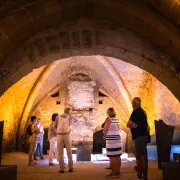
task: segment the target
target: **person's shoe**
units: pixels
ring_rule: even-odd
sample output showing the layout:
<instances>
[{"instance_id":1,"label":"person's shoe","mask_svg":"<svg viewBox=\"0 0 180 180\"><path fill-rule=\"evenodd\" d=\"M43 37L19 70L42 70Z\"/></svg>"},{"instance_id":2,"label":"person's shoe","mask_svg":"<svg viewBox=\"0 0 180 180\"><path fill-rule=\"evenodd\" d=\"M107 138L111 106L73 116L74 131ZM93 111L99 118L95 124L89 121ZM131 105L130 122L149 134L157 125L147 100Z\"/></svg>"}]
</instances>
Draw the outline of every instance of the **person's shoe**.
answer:
<instances>
[{"instance_id":1,"label":"person's shoe","mask_svg":"<svg viewBox=\"0 0 180 180\"><path fill-rule=\"evenodd\" d=\"M30 163L29 161L28 166L34 166L38 163L31 162Z\"/></svg>"},{"instance_id":2,"label":"person's shoe","mask_svg":"<svg viewBox=\"0 0 180 180\"><path fill-rule=\"evenodd\" d=\"M35 162L37 159L38 158L34 158Z\"/></svg>"},{"instance_id":3,"label":"person's shoe","mask_svg":"<svg viewBox=\"0 0 180 180\"><path fill-rule=\"evenodd\" d=\"M44 160L44 157L43 156L39 159Z\"/></svg>"},{"instance_id":4,"label":"person's shoe","mask_svg":"<svg viewBox=\"0 0 180 180\"><path fill-rule=\"evenodd\" d=\"M59 173L64 173L64 170L60 170Z\"/></svg>"},{"instance_id":5,"label":"person's shoe","mask_svg":"<svg viewBox=\"0 0 180 180\"><path fill-rule=\"evenodd\" d=\"M73 168L71 168L70 167L69 172L73 172Z\"/></svg>"},{"instance_id":6,"label":"person's shoe","mask_svg":"<svg viewBox=\"0 0 180 180\"><path fill-rule=\"evenodd\" d=\"M128 179L131 180L144 180L142 178L136 177L134 178Z\"/></svg>"},{"instance_id":7,"label":"person's shoe","mask_svg":"<svg viewBox=\"0 0 180 180\"><path fill-rule=\"evenodd\" d=\"M105 176L108 178L118 178L120 176L116 174L118 173L114 173L112 172L108 175Z\"/></svg>"},{"instance_id":8,"label":"person's shoe","mask_svg":"<svg viewBox=\"0 0 180 180\"><path fill-rule=\"evenodd\" d=\"M134 167L134 168L136 172L138 171L137 166Z\"/></svg>"},{"instance_id":9,"label":"person's shoe","mask_svg":"<svg viewBox=\"0 0 180 180\"><path fill-rule=\"evenodd\" d=\"M53 163L49 163L49 166L55 166L55 164Z\"/></svg>"},{"instance_id":10,"label":"person's shoe","mask_svg":"<svg viewBox=\"0 0 180 180\"><path fill-rule=\"evenodd\" d=\"M111 166L104 168L106 169L113 169L110 167Z\"/></svg>"}]
</instances>

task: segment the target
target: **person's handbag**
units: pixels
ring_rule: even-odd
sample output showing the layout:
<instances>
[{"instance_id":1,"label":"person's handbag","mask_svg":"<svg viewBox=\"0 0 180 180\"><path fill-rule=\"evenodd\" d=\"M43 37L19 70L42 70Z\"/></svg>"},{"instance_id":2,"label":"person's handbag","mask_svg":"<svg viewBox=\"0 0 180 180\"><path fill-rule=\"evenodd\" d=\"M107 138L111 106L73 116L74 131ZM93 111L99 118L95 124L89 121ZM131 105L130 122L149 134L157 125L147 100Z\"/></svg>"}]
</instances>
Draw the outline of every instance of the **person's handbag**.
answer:
<instances>
[{"instance_id":1,"label":"person's handbag","mask_svg":"<svg viewBox=\"0 0 180 180\"><path fill-rule=\"evenodd\" d=\"M151 143L151 137L149 131L148 132L148 138L147 143Z\"/></svg>"}]
</instances>

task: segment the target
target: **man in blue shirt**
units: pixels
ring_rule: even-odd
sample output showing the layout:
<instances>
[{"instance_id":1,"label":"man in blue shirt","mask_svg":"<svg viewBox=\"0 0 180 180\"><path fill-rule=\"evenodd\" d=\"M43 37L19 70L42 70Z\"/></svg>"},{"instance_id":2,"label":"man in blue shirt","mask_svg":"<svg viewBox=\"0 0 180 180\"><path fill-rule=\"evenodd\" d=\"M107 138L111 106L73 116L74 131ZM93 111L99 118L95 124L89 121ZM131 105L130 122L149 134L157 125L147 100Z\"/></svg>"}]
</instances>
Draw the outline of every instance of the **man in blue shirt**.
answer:
<instances>
[{"instance_id":1,"label":"man in blue shirt","mask_svg":"<svg viewBox=\"0 0 180 180\"><path fill-rule=\"evenodd\" d=\"M136 179L142 179L147 180L148 178L148 166L147 151L147 147L146 147L149 140L149 127L148 125L146 112L142 109L141 104L141 100L139 97L135 97L132 102L133 111L127 124L127 127L131 129L132 138L135 146L135 151L137 167L138 174Z\"/></svg>"}]
</instances>

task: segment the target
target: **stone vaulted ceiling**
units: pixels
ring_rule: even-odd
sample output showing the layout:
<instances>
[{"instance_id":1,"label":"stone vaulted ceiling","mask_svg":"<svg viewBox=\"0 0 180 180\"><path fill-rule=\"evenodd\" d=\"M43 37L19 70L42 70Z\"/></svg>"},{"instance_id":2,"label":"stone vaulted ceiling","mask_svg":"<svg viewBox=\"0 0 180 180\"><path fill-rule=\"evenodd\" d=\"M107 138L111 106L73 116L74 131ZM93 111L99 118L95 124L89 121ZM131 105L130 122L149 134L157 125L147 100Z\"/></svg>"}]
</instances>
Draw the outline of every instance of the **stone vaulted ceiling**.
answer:
<instances>
[{"instance_id":1,"label":"stone vaulted ceiling","mask_svg":"<svg viewBox=\"0 0 180 180\"><path fill-rule=\"evenodd\" d=\"M147 4L148 5L154 10L155 10L159 13L163 15L165 17L170 21L176 25L179 26L180 24L180 1L178 0L145 0Z\"/></svg>"},{"instance_id":2,"label":"stone vaulted ceiling","mask_svg":"<svg viewBox=\"0 0 180 180\"><path fill-rule=\"evenodd\" d=\"M179 60L180 54L179 47L180 49L179 17L179 1L175 0L113 0L107 0L103 1L99 0L20 0L15 1L7 0L1 1L0 8L0 82L1 80L0 90L1 94L7 90L12 85L25 75L29 73L34 69L58 59L79 55L104 55L124 60L136 65L149 72L156 77L171 90L176 97L180 100L180 92L175 86L179 86L180 70L180 65ZM84 20L79 24L79 19Z\"/></svg>"}]
</instances>

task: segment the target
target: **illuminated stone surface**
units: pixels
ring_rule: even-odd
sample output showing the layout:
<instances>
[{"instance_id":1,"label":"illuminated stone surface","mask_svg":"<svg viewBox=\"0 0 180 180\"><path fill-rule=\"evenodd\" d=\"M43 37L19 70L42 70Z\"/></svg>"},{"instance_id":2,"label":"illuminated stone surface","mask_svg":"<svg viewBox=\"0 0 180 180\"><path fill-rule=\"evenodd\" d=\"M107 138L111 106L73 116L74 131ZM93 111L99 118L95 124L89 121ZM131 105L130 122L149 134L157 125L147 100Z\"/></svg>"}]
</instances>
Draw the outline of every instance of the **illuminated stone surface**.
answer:
<instances>
[{"instance_id":1,"label":"illuminated stone surface","mask_svg":"<svg viewBox=\"0 0 180 180\"><path fill-rule=\"evenodd\" d=\"M148 117L148 121L151 128L151 134L154 134L154 119L162 119L167 123L174 125L180 124L179 120L180 116L180 106L178 101L170 91L152 75L135 66L117 59L99 56L76 56L78 57L68 58L54 62L52 65L43 67L35 70L27 76L23 78L17 83L12 86L0 99L1 106L0 113L0 118L5 120L4 144L9 151L15 147L16 135L19 126L19 133L20 142L23 143L23 138L26 126L29 122L29 118L32 114L42 118L45 129L49 126L52 113L63 113L64 107L75 102L74 106L75 110L81 110L82 107L86 109L79 111L74 111L73 113L77 120L74 124L72 129L73 139L73 143L77 145L83 142L92 142L93 133L100 129L100 127L106 118L106 110L110 107L115 107L117 114L117 116L120 121L122 129L129 133L125 126L130 114L132 110L131 105L132 98L136 96L140 96L142 100L142 107L146 110ZM84 74L90 79L83 84L79 83L77 78L83 78L77 74ZM71 88L71 84L78 84L78 88ZM99 91L106 95L103 97L98 96ZM52 97L53 94L59 92L59 96ZM87 83L91 83L91 87L87 84ZM88 94L90 99L86 99ZM73 101L69 101L73 96ZM90 107L94 108L90 112ZM80 95L77 98L76 93ZM70 97L68 94L70 89ZM95 88L93 92L92 87ZM76 98L79 100L75 101Z\"/></svg>"},{"instance_id":2,"label":"illuminated stone surface","mask_svg":"<svg viewBox=\"0 0 180 180\"><path fill-rule=\"evenodd\" d=\"M76 81L69 83L69 85L67 86L68 90L68 98L69 100L67 104L71 107L76 110L80 110L92 108L94 107L94 93L93 82L85 82ZM94 87L96 85L95 83Z\"/></svg>"},{"instance_id":3,"label":"illuminated stone surface","mask_svg":"<svg viewBox=\"0 0 180 180\"><path fill-rule=\"evenodd\" d=\"M97 180L104 180L106 174L110 173L110 171L104 168L108 166L108 162L93 163L75 163L74 168L75 168L75 172L73 173L69 173L61 174L58 172L59 168L58 166L54 167L49 167L48 165L48 161L46 160L42 160L38 162L39 164L35 167L28 167L27 164L27 159L28 159L27 155L20 153L14 153L12 154L4 155L3 164L17 164L18 166L18 180L25 180L23 179L32 180L47 180L58 179L67 180L65 179L74 180L83 179L92 180L90 179ZM131 162L124 160L122 164L121 174L120 179L125 180L127 180L136 176L136 172L134 171L135 161ZM149 161L149 179L156 180L161 180L162 178L162 171L158 170L157 166L157 162L153 161ZM66 165L66 169L67 171L67 167ZM44 157L48 158L47 156Z\"/></svg>"}]
</instances>

